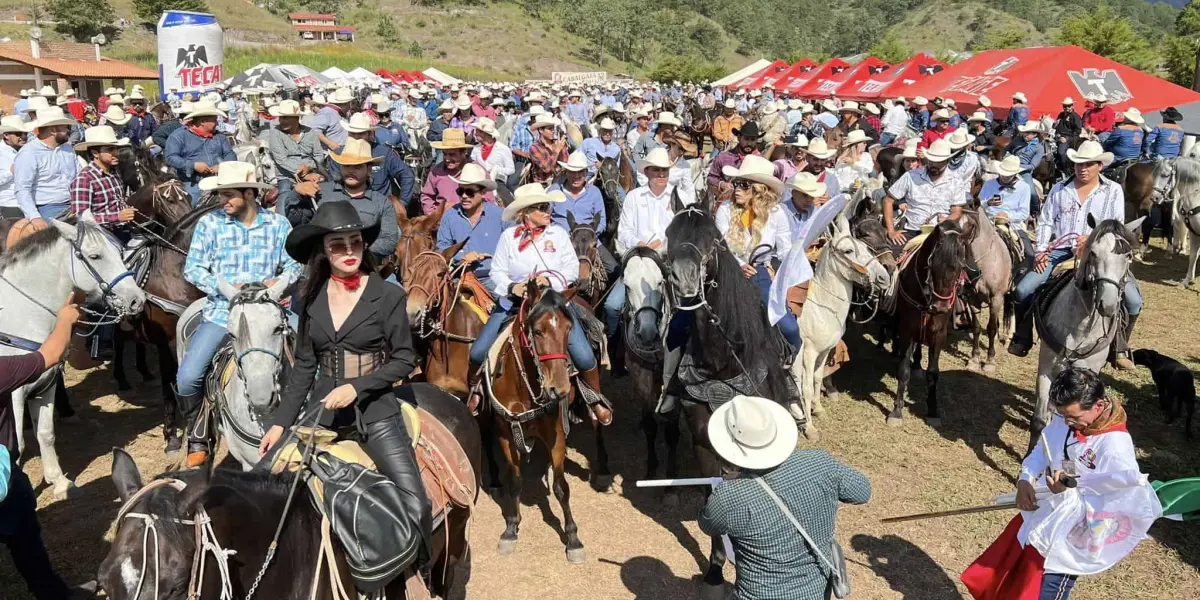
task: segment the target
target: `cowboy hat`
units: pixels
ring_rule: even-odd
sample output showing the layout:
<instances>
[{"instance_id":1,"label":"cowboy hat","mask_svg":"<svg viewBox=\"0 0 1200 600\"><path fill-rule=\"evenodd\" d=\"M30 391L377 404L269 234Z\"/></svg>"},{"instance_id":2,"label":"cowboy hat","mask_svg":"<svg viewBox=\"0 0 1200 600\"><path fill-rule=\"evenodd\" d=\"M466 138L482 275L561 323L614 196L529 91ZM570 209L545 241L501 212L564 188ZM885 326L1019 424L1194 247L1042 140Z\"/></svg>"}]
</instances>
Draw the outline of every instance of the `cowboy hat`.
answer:
<instances>
[{"instance_id":1,"label":"cowboy hat","mask_svg":"<svg viewBox=\"0 0 1200 600\"><path fill-rule=\"evenodd\" d=\"M469 97L463 95L459 95L453 100L455 108L459 111L470 110L472 107L472 103Z\"/></svg>"},{"instance_id":2,"label":"cowboy hat","mask_svg":"<svg viewBox=\"0 0 1200 600\"><path fill-rule=\"evenodd\" d=\"M0 119L0 135L10 133L20 133L22 134L30 132L33 128L19 115L8 115Z\"/></svg>"},{"instance_id":3,"label":"cowboy hat","mask_svg":"<svg viewBox=\"0 0 1200 600\"><path fill-rule=\"evenodd\" d=\"M299 117L301 114L301 108L299 102L292 100L283 100L276 105L269 108L268 112L271 116L278 117Z\"/></svg>"},{"instance_id":4,"label":"cowboy hat","mask_svg":"<svg viewBox=\"0 0 1200 600\"><path fill-rule=\"evenodd\" d=\"M26 89L21 89L18 95L22 98L28 98L30 95L30 90Z\"/></svg>"},{"instance_id":5,"label":"cowboy hat","mask_svg":"<svg viewBox=\"0 0 1200 600\"><path fill-rule=\"evenodd\" d=\"M778 105L774 102L767 102L762 109L761 114L765 115L770 114L775 114L779 111Z\"/></svg>"},{"instance_id":6,"label":"cowboy hat","mask_svg":"<svg viewBox=\"0 0 1200 600\"><path fill-rule=\"evenodd\" d=\"M496 181L488 177L486 171L479 165L475 163L469 163L464 165L458 177L451 176L450 179L460 186L480 186L492 191L496 188Z\"/></svg>"},{"instance_id":7,"label":"cowboy hat","mask_svg":"<svg viewBox=\"0 0 1200 600\"><path fill-rule=\"evenodd\" d=\"M1029 120L1024 123L1017 128L1020 133L1026 133L1030 132L1041 133L1041 127L1040 122L1033 120Z\"/></svg>"},{"instance_id":8,"label":"cowboy hat","mask_svg":"<svg viewBox=\"0 0 1200 600\"><path fill-rule=\"evenodd\" d=\"M377 113L386 113L390 111L391 105L390 101L381 94L373 94L368 98L373 109Z\"/></svg>"},{"instance_id":9,"label":"cowboy hat","mask_svg":"<svg viewBox=\"0 0 1200 600\"><path fill-rule=\"evenodd\" d=\"M478 93L478 97L482 99L486 99L492 97L491 91L486 88L481 88Z\"/></svg>"},{"instance_id":10,"label":"cowboy hat","mask_svg":"<svg viewBox=\"0 0 1200 600\"><path fill-rule=\"evenodd\" d=\"M968 133L964 127L960 127L948 136L944 138L950 146L952 150L959 150L968 146L975 141L976 136Z\"/></svg>"},{"instance_id":11,"label":"cowboy hat","mask_svg":"<svg viewBox=\"0 0 1200 600\"><path fill-rule=\"evenodd\" d=\"M340 153L329 153L330 159L339 164L344 165L379 164L384 161L384 157L373 157L370 143L365 140L350 138L342 147Z\"/></svg>"},{"instance_id":12,"label":"cowboy hat","mask_svg":"<svg viewBox=\"0 0 1200 600\"><path fill-rule=\"evenodd\" d=\"M370 117L365 113L355 113L347 120L341 122L343 128L349 133L362 133L372 131L373 128L370 122Z\"/></svg>"},{"instance_id":13,"label":"cowboy hat","mask_svg":"<svg viewBox=\"0 0 1200 600\"><path fill-rule=\"evenodd\" d=\"M603 118L597 125L598 130L608 130L610 131L615 130L616 126L613 120L609 118Z\"/></svg>"},{"instance_id":14,"label":"cowboy hat","mask_svg":"<svg viewBox=\"0 0 1200 600\"><path fill-rule=\"evenodd\" d=\"M322 106L326 104L326 100L325 96L319 93L315 93L311 95L308 104L315 106Z\"/></svg>"},{"instance_id":15,"label":"cowboy hat","mask_svg":"<svg viewBox=\"0 0 1200 600\"><path fill-rule=\"evenodd\" d=\"M496 138L498 134L495 122L491 118L485 117L480 117L476 123L474 128L476 132L481 132L493 138Z\"/></svg>"},{"instance_id":16,"label":"cowboy hat","mask_svg":"<svg viewBox=\"0 0 1200 600\"><path fill-rule=\"evenodd\" d=\"M127 113L118 105L110 105L102 115L107 123L120 126L124 125L130 121L132 116Z\"/></svg>"},{"instance_id":17,"label":"cowboy hat","mask_svg":"<svg viewBox=\"0 0 1200 600\"><path fill-rule=\"evenodd\" d=\"M456 106L454 102L450 99L446 99L438 106L437 111L438 113L447 112L452 112L452 113L456 110Z\"/></svg>"},{"instance_id":18,"label":"cowboy hat","mask_svg":"<svg viewBox=\"0 0 1200 600\"><path fill-rule=\"evenodd\" d=\"M126 97L126 101L146 101L145 97L141 91L136 89ZM74 94L66 94L69 96Z\"/></svg>"},{"instance_id":19,"label":"cowboy hat","mask_svg":"<svg viewBox=\"0 0 1200 600\"><path fill-rule=\"evenodd\" d=\"M577 172L586 170L589 166L587 156L582 152L577 150L569 155L567 162L557 161L559 166L565 170Z\"/></svg>"},{"instance_id":20,"label":"cowboy hat","mask_svg":"<svg viewBox=\"0 0 1200 600\"><path fill-rule=\"evenodd\" d=\"M722 106L725 108L732 109L736 109L736 101L731 98L730 99L726 99Z\"/></svg>"},{"instance_id":21,"label":"cowboy hat","mask_svg":"<svg viewBox=\"0 0 1200 600\"><path fill-rule=\"evenodd\" d=\"M545 127L556 127L561 124L560 120L548 114L540 114L527 126L531 132Z\"/></svg>"},{"instance_id":22,"label":"cowboy hat","mask_svg":"<svg viewBox=\"0 0 1200 600\"><path fill-rule=\"evenodd\" d=\"M722 168L722 174L732 179L743 179L765 185L771 189L777 194L781 194L783 190L783 182L774 176L774 165L768 159L755 155L746 155L739 167L728 165Z\"/></svg>"},{"instance_id":23,"label":"cowboy hat","mask_svg":"<svg viewBox=\"0 0 1200 600\"><path fill-rule=\"evenodd\" d=\"M754 121L748 121L740 128L733 128L732 132L734 136L739 138L744 137L756 139L763 137L764 133L760 131L758 124Z\"/></svg>"},{"instance_id":24,"label":"cowboy hat","mask_svg":"<svg viewBox=\"0 0 1200 600\"><path fill-rule=\"evenodd\" d=\"M976 111L967 119L968 123L981 122L985 122L985 123L989 121L987 114L981 111Z\"/></svg>"},{"instance_id":25,"label":"cowboy hat","mask_svg":"<svg viewBox=\"0 0 1200 600\"><path fill-rule=\"evenodd\" d=\"M32 124L33 129L56 126L66 126L73 125L75 121L67 117L61 108L56 106L54 107L41 108L36 111L36 118Z\"/></svg>"},{"instance_id":26,"label":"cowboy hat","mask_svg":"<svg viewBox=\"0 0 1200 600\"><path fill-rule=\"evenodd\" d=\"M474 148L473 144L469 143L463 130L455 128L446 128L443 133L443 139L440 141L429 142L431 147L442 150L459 149L465 149Z\"/></svg>"},{"instance_id":27,"label":"cowboy hat","mask_svg":"<svg viewBox=\"0 0 1200 600\"><path fill-rule=\"evenodd\" d=\"M952 99L948 98L943 100L943 105L950 108L956 108L956 102Z\"/></svg>"},{"instance_id":28,"label":"cowboy hat","mask_svg":"<svg viewBox=\"0 0 1200 600\"><path fill-rule=\"evenodd\" d=\"M866 103L863 105L865 110L873 115L880 115L880 109L876 104L872 103Z\"/></svg>"},{"instance_id":29,"label":"cowboy hat","mask_svg":"<svg viewBox=\"0 0 1200 600\"><path fill-rule=\"evenodd\" d=\"M943 162L949 160L953 153L953 149L948 141L945 138L933 141L925 151L925 159L931 162Z\"/></svg>"},{"instance_id":30,"label":"cowboy hat","mask_svg":"<svg viewBox=\"0 0 1200 600\"><path fill-rule=\"evenodd\" d=\"M615 102L612 107L612 111L618 113L625 113L625 108L622 102Z\"/></svg>"},{"instance_id":31,"label":"cowboy hat","mask_svg":"<svg viewBox=\"0 0 1200 600\"><path fill-rule=\"evenodd\" d=\"M125 146L129 145L129 138L117 138L112 127L107 125L88 127L85 131L84 141L72 145L75 151L85 151L92 147L113 146L111 147Z\"/></svg>"},{"instance_id":32,"label":"cowboy hat","mask_svg":"<svg viewBox=\"0 0 1200 600\"><path fill-rule=\"evenodd\" d=\"M837 150L829 147L825 139L820 136L810 140L807 150L808 154L815 158L823 160L831 158L837 154Z\"/></svg>"},{"instance_id":33,"label":"cowboy hat","mask_svg":"<svg viewBox=\"0 0 1200 600\"><path fill-rule=\"evenodd\" d=\"M978 99L978 104L983 107L990 107L992 104L991 100L985 95L980 95Z\"/></svg>"},{"instance_id":34,"label":"cowboy hat","mask_svg":"<svg viewBox=\"0 0 1200 600\"><path fill-rule=\"evenodd\" d=\"M946 109L937 109L931 116L931 120L937 121L938 120L950 120L951 116L949 111Z\"/></svg>"},{"instance_id":35,"label":"cowboy hat","mask_svg":"<svg viewBox=\"0 0 1200 600\"><path fill-rule=\"evenodd\" d=\"M1112 163L1114 157L1111 152L1105 152L1100 143L1093 140L1087 140L1080 144L1079 150L1071 149L1066 150L1069 161L1079 164L1095 162L1100 162L1104 167Z\"/></svg>"},{"instance_id":36,"label":"cowboy hat","mask_svg":"<svg viewBox=\"0 0 1200 600\"><path fill-rule=\"evenodd\" d=\"M900 96L893 99L892 101L893 105L906 105L908 101L904 96Z\"/></svg>"},{"instance_id":37,"label":"cowboy hat","mask_svg":"<svg viewBox=\"0 0 1200 600\"><path fill-rule=\"evenodd\" d=\"M352 92L347 88L336 88L326 99L327 104L348 104L352 102L354 98Z\"/></svg>"},{"instance_id":38,"label":"cowboy hat","mask_svg":"<svg viewBox=\"0 0 1200 600\"><path fill-rule=\"evenodd\" d=\"M216 107L214 103L203 101L198 101L193 106L193 110L182 119L186 121L196 118L213 116L216 117L225 117L226 115Z\"/></svg>"},{"instance_id":39,"label":"cowboy hat","mask_svg":"<svg viewBox=\"0 0 1200 600\"><path fill-rule=\"evenodd\" d=\"M507 103L504 98L500 96L496 96L491 100L490 106L496 107L497 106L503 106Z\"/></svg>"},{"instance_id":40,"label":"cowboy hat","mask_svg":"<svg viewBox=\"0 0 1200 600\"><path fill-rule=\"evenodd\" d=\"M1015 176L1021 172L1020 161L1019 157L1013 154L1009 154L1001 161L996 161L995 168L995 173L1001 176Z\"/></svg>"},{"instance_id":41,"label":"cowboy hat","mask_svg":"<svg viewBox=\"0 0 1200 600\"><path fill-rule=\"evenodd\" d=\"M1140 125L1145 121L1140 110L1134 107L1131 107L1122 113L1124 120Z\"/></svg>"},{"instance_id":42,"label":"cowboy hat","mask_svg":"<svg viewBox=\"0 0 1200 600\"><path fill-rule=\"evenodd\" d=\"M176 115L181 117L186 115L191 112L194 108L194 104L190 101L181 101L179 107L172 110Z\"/></svg>"},{"instance_id":43,"label":"cowboy hat","mask_svg":"<svg viewBox=\"0 0 1200 600\"><path fill-rule=\"evenodd\" d=\"M381 224L377 221L369 225L363 223L358 211L349 201L328 201L320 203L311 222L296 227L288 235L285 242L286 252L295 260L305 265L311 257L313 251L319 248L323 242L324 236L330 233L340 233L361 232L364 247L369 247L375 240L378 235ZM229 164L223 162L222 171Z\"/></svg>"},{"instance_id":44,"label":"cowboy hat","mask_svg":"<svg viewBox=\"0 0 1200 600\"><path fill-rule=\"evenodd\" d=\"M734 465L749 470L765 470L777 467L795 452L798 433L793 420L787 410L777 403L765 398L738 395L718 408L710 418L707 430L711 446L720 457Z\"/></svg>"},{"instance_id":45,"label":"cowboy hat","mask_svg":"<svg viewBox=\"0 0 1200 600\"><path fill-rule=\"evenodd\" d=\"M791 189L795 192L799 192L814 198L824 196L827 192L827 188L826 184L818 181L816 176L807 172L802 172L797 174L788 184Z\"/></svg>"},{"instance_id":46,"label":"cowboy hat","mask_svg":"<svg viewBox=\"0 0 1200 600\"><path fill-rule=\"evenodd\" d=\"M56 90L50 85L45 85L39 90L38 94L43 97L56 97L58 94Z\"/></svg>"},{"instance_id":47,"label":"cowboy hat","mask_svg":"<svg viewBox=\"0 0 1200 600\"><path fill-rule=\"evenodd\" d=\"M782 138L782 142L787 145L803 149L807 149L810 140L804 134L800 134L795 136L786 136Z\"/></svg>"},{"instance_id":48,"label":"cowboy hat","mask_svg":"<svg viewBox=\"0 0 1200 600\"><path fill-rule=\"evenodd\" d=\"M637 161L637 168L638 172L644 174L646 168L651 167L670 169L674 163L670 160L668 152L665 148L660 147L652 149L642 160Z\"/></svg>"},{"instance_id":49,"label":"cowboy hat","mask_svg":"<svg viewBox=\"0 0 1200 600\"><path fill-rule=\"evenodd\" d=\"M831 99L827 99L821 102L821 107L825 110L832 113L838 111L837 104Z\"/></svg>"},{"instance_id":50,"label":"cowboy hat","mask_svg":"<svg viewBox=\"0 0 1200 600\"><path fill-rule=\"evenodd\" d=\"M1164 120L1179 121L1183 119L1183 116L1177 108L1172 106L1160 111L1160 115Z\"/></svg>"},{"instance_id":51,"label":"cowboy hat","mask_svg":"<svg viewBox=\"0 0 1200 600\"><path fill-rule=\"evenodd\" d=\"M672 111L664 111L659 114L657 121L658 125L664 125L662 124L671 125L677 127L681 127L682 123ZM734 130L734 134L736 135L738 131Z\"/></svg>"},{"instance_id":52,"label":"cowboy hat","mask_svg":"<svg viewBox=\"0 0 1200 600\"><path fill-rule=\"evenodd\" d=\"M917 152L917 147L919 140L914 139L906 142L902 156L902 158L909 159L919 159Z\"/></svg>"},{"instance_id":53,"label":"cowboy hat","mask_svg":"<svg viewBox=\"0 0 1200 600\"><path fill-rule=\"evenodd\" d=\"M800 110L803 104L799 99L792 98L794 99L787 100L787 106L789 110Z\"/></svg>"},{"instance_id":54,"label":"cowboy hat","mask_svg":"<svg viewBox=\"0 0 1200 600\"><path fill-rule=\"evenodd\" d=\"M1026 103L1027 99L1023 92L1017 92L1012 95L1012 99L1019 102Z\"/></svg>"},{"instance_id":55,"label":"cowboy hat","mask_svg":"<svg viewBox=\"0 0 1200 600\"><path fill-rule=\"evenodd\" d=\"M1072 97L1068 96L1063 99L1061 103L1063 105L1074 105L1075 103L1074 99Z\"/></svg>"},{"instance_id":56,"label":"cowboy hat","mask_svg":"<svg viewBox=\"0 0 1200 600\"><path fill-rule=\"evenodd\" d=\"M843 141L843 147L847 147L859 143L868 142L874 139L870 137L862 130L856 129L851 131Z\"/></svg>"},{"instance_id":57,"label":"cowboy hat","mask_svg":"<svg viewBox=\"0 0 1200 600\"><path fill-rule=\"evenodd\" d=\"M913 104L917 106L922 106L928 104L928 100L924 97L918 96L913 99Z\"/></svg>"},{"instance_id":58,"label":"cowboy hat","mask_svg":"<svg viewBox=\"0 0 1200 600\"><path fill-rule=\"evenodd\" d=\"M852 112L860 115L862 111L857 101L847 101L843 103L838 112Z\"/></svg>"},{"instance_id":59,"label":"cowboy hat","mask_svg":"<svg viewBox=\"0 0 1200 600\"><path fill-rule=\"evenodd\" d=\"M519 212L529 207L547 203L560 203L566 200L565 195L560 191L547 192L540 183L530 183L519 187L514 191L512 200L504 209L502 215L502 221L515 222Z\"/></svg>"},{"instance_id":60,"label":"cowboy hat","mask_svg":"<svg viewBox=\"0 0 1200 600\"><path fill-rule=\"evenodd\" d=\"M258 182L255 165L249 163L237 161L228 161L220 164L220 168L217 175L201 179L198 184L199 190L207 192L228 189L246 189L250 188L264 190L274 188L271 184Z\"/></svg>"},{"instance_id":61,"label":"cowboy hat","mask_svg":"<svg viewBox=\"0 0 1200 600\"><path fill-rule=\"evenodd\" d=\"M123 96L119 94L113 94L109 96L109 104L111 105L115 104L119 105L123 105L125 100ZM42 101L45 101L44 97Z\"/></svg>"},{"instance_id":62,"label":"cowboy hat","mask_svg":"<svg viewBox=\"0 0 1200 600\"><path fill-rule=\"evenodd\" d=\"M1088 99L1095 103L1107 103L1108 99L1106 94L1102 92L1098 92L1088 96Z\"/></svg>"}]
</instances>

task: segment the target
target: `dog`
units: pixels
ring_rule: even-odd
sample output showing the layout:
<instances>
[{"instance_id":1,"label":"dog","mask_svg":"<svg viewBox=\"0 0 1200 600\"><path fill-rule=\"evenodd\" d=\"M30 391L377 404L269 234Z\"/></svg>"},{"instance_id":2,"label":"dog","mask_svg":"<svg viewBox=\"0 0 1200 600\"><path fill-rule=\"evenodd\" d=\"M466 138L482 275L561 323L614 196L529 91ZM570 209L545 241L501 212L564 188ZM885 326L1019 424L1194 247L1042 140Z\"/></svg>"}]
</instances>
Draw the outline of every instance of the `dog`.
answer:
<instances>
[{"instance_id":1,"label":"dog","mask_svg":"<svg viewBox=\"0 0 1200 600\"><path fill-rule=\"evenodd\" d=\"M1147 367L1151 371L1159 396L1161 407L1168 415L1167 424L1173 423L1186 404L1187 412L1185 430L1187 438L1192 439L1192 421L1194 414L1196 398L1195 384L1192 372L1186 366L1171 358L1149 349L1138 349L1133 352L1133 360L1136 365Z\"/></svg>"}]
</instances>

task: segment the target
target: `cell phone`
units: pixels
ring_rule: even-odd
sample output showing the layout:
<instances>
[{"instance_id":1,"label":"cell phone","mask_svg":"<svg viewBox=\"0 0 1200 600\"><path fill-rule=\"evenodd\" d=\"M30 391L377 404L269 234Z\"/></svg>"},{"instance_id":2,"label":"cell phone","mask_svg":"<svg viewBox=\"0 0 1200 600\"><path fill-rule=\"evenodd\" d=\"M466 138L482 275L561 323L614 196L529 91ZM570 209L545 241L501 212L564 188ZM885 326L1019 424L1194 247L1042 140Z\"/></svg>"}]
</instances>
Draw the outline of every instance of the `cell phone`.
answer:
<instances>
[{"instance_id":1,"label":"cell phone","mask_svg":"<svg viewBox=\"0 0 1200 600\"><path fill-rule=\"evenodd\" d=\"M989 199L988 204L991 206L998 206L1001 204L1001 200L1000 196L994 196Z\"/></svg>"}]
</instances>

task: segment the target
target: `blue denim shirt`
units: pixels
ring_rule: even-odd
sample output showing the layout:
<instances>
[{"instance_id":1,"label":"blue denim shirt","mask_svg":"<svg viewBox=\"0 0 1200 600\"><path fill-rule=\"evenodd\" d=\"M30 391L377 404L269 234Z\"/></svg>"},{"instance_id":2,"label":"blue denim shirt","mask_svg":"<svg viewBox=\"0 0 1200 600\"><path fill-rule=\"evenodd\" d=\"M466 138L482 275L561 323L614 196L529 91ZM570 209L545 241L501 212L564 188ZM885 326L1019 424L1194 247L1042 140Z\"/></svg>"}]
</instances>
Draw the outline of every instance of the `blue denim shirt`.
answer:
<instances>
[{"instance_id":1,"label":"blue denim shirt","mask_svg":"<svg viewBox=\"0 0 1200 600\"><path fill-rule=\"evenodd\" d=\"M16 154L12 168L15 194L18 205L28 219L41 218L37 206L66 203L70 201L69 186L78 173L78 161L71 145L64 144L52 149L48 147L39 139L35 137Z\"/></svg>"},{"instance_id":2,"label":"blue denim shirt","mask_svg":"<svg viewBox=\"0 0 1200 600\"><path fill-rule=\"evenodd\" d=\"M1022 105L1013 106L1005 122L1005 129L1011 131L1015 132L1018 126L1023 125L1029 120L1029 107Z\"/></svg>"},{"instance_id":3,"label":"blue denim shirt","mask_svg":"<svg viewBox=\"0 0 1200 600\"><path fill-rule=\"evenodd\" d=\"M570 233L567 215L572 214L576 223L591 223L597 214L599 215L599 223L596 229L599 233L606 229L606 218L603 197L599 189L594 185L589 184L585 186L579 196L575 197L559 184L554 184L546 191L561 190L566 197L566 202L552 204L552 220Z\"/></svg>"},{"instance_id":4,"label":"blue denim shirt","mask_svg":"<svg viewBox=\"0 0 1200 600\"><path fill-rule=\"evenodd\" d=\"M1166 158L1175 158L1180 155L1182 142L1184 138L1184 132L1180 127L1165 124L1156 127L1147 134L1143 143L1143 153L1148 155Z\"/></svg>"},{"instance_id":5,"label":"blue denim shirt","mask_svg":"<svg viewBox=\"0 0 1200 600\"><path fill-rule=\"evenodd\" d=\"M1032 142L1026 143L1014 153L1019 157L1021 170L1031 172L1043 161L1045 150L1043 144L1036 140Z\"/></svg>"},{"instance_id":6,"label":"blue denim shirt","mask_svg":"<svg viewBox=\"0 0 1200 600\"><path fill-rule=\"evenodd\" d=\"M401 126L394 120L386 127L381 124L374 129L375 141L377 144L395 148L402 150L408 147L409 140L407 134Z\"/></svg>"},{"instance_id":7,"label":"blue denim shirt","mask_svg":"<svg viewBox=\"0 0 1200 600\"><path fill-rule=\"evenodd\" d=\"M1122 125L1114 129L1108 139L1104 141L1103 146L1105 150L1113 153L1115 161L1134 159L1140 158L1144 135L1140 126L1127 127Z\"/></svg>"},{"instance_id":8,"label":"blue denim shirt","mask_svg":"<svg viewBox=\"0 0 1200 600\"><path fill-rule=\"evenodd\" d=\"M588 162L588 171L589 177L594 177L596 172L597 163L604 158L612 158L619 159L621 156L621 149L615 142L610 142L607 146L598 138L589 138L584 140L579 149L587 156Z\"/></svg>"},{"instance_id":9,"label":"blue denim shirt","mask_svg":"<svg viewBox=\"0 0 1200 600\"><path fill-rule=\"evenodd\" d=\"M415 178L413 171L392 148L377 142L371 144L373 157L385 159L381 164L370 164L370 189L386 197L391 197L393 178L399 188L399 197L406 206L412 196ZM329 164L330 180L341 182L341 169L339 164L330 159Z\"/></svg>"},{"instance_id":10,"label":"blue denim shirt","mask_svg":"<svg viewBox=\"0 0 1200 600\"><path fill-rule=\"evenodd\" d=\"M1031 191L1029 185L1022 179L1018 177L1011 186L1005 186L1001 184L998 178L985 181L979 193L980 202L986 214L991 218L1002 212L1007 214L1010 221L1015 224L1022 224L1029 218ZM998 206L989 206L988 201L995 196L999 196L1002 203Z\"/></svg>"},{"instance_id":11,"label":"blue denim shirt","mask_svg":"<svg viewBox=\"0 0 1200 600\"><path fill-rule=\"evenodd\" d=\"M168 139L165 151L165 162L175 169L177 177L182 181L189 184L195 184L205 176L194 172L194 163L203 162L211 167L227 161L236 161L236 156L225 136L217 134L207 139L198 135L185 125L174 131Z\"/></svg>"},{"instance_id":12,"label":"blue denim shirt","mask_svg":"<svg viewBox=\"0 0 1200 600\"><path fill-rule=\"evenodd\" d=\"M489 255L475 267L474 272L478 278L485 278L490 274L491 262L490 254L494 254L501 235L506 227L501 217L503 208L489 202L483 202L482 207L483 213L477 224L473 226L463 213L460 205L456 205L445 212L439 224L437 239L437 250L441 251L465 240L468 240L455 256L454 261L458 260L471 251Z\"/></svg>"}]
</instances>

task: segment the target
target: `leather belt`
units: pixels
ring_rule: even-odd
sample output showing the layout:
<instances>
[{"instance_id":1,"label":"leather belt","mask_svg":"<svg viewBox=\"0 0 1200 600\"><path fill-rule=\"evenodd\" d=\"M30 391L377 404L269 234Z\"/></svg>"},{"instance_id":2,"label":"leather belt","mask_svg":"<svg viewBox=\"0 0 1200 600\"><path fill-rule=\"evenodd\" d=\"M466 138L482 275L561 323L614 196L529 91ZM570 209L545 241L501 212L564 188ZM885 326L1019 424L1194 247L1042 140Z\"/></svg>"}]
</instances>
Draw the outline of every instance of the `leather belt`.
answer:
<instances>
[{"instance_id":1,"label":"leather belt","mask_svg":"<svg viewBox=\"0 0 1200 600\"><path fill-rule=\"evenodd\" d=\"M350 379L369 375L387 363L387 355L383 350L374 352L361 354L348 351L336 350L321 352L318 357L319 368L321 375L338 379Z\"/></svg>"}]
</instances>

